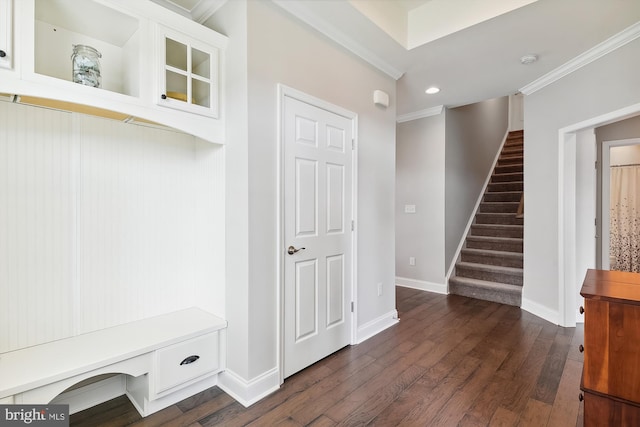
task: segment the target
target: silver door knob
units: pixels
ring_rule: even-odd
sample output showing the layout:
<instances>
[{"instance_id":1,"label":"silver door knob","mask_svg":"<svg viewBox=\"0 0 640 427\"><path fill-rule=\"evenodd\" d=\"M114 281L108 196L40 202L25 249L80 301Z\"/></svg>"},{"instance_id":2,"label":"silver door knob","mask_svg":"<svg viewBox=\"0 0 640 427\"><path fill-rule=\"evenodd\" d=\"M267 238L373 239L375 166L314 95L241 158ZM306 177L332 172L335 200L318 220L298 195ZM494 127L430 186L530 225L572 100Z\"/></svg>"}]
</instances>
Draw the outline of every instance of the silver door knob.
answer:
<instances>
[{"instance_id":1,"label":"silver door knob","mask_svg":"<svg viewBox=\"0 0 640 427\"><path fill-rule=\"evenodd\" d=\"M306 249L303 247L298 249L293 246L289 246L287 251L289 255L293 255L294 254L301 250L302 250Z\"/></svg>"}]
</instances>

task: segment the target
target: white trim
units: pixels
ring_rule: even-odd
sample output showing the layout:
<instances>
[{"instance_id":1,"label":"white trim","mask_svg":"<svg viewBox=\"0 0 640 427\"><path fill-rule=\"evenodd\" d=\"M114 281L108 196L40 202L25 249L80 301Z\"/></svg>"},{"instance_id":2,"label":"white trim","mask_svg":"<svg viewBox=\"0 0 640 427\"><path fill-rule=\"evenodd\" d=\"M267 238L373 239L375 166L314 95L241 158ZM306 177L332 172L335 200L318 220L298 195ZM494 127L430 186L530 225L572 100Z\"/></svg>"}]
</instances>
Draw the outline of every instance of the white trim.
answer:
<instances>
[{"instance_id":1,"label":"white trim","mask_svg":"<svg viewBox=\"0 0 640 427\"><path fill-rule=\"evenodd\" d=\"M397 116L396 121L398 123L402 123L423 118L439 115L443 112L445 106L442 105L437 106L409 113Z\"/></svg>"},{"instance_id":2,"label":"white trim","mask_svg":"<svg viewBox=\"0 0 640 427\"><path fill-rule=\"evenodd\" d=\"M232 371L227 370L219 374L218 381L218 385L222 390L244 406L248 407L280 388L280 372L278 368L274 368L253 379L247 381Z\"/></svg>"},{"instance_id":3,"label":"white trim","mask_svg":"<svg viewBox=\"0 0 640 427\"><path fill-rule=\"evenodd\" d=\"M126 374L118 374L111 377L60 394L53 399L50 404L69 404L69 414L73 414L110 400L123 395L126 393Z\"/></svg>"},{"instance_id":4,"label":"white trim","mask_svg":"<svg viewBox=\"0 0 640 427\"><path fill-rule=\"evenodd\" d=\"M575 307L567 305L567 299L565 299L565 293L571 290L574 283L564 276L568 268L572 275L574 271L576 252L575 227L565 226L575 221L575 216L565 218L566 212L570 210L573 205L575 209L576 198L575 185L566 185L575 182L575 173L570 177L570 171L565 169L565 165L576 163L575 140L577 131L593 128L629 118L640 114L640 102L626 107L561 128L558 132L559 143L558 152L558 242L558 282L559 312L557 316L558 320L563 319L562 323L556 322L562 326L569 327L575 326L575 320L566 324L566 318L572 317ZM536 307L540 307L540 312L554 313L553 312L532 301L530 305L535 311Z\"/></svg>"},{"instance_id":5,"label":"white trim","mask_svg":"<svg viewBox=\"0 0 640 427\"><path fill-rule=\"evenodd\" d=\"M547 307L537 303L533 301L523 297L521 304L521 309L526 311L534 315L550 322L557 325L559 324L558 320L560 316L558 311L552 310Z\"/></svg>"},{"instance_id":6,"label":"white trim","mask_svg":"<svg viewBox=\"0 0 640 427\"><path fill-rule=\"evenodd\" d=\"M520 91L525 95L530 95L562 78L595 61L605 55L640 37L640 22L638 22L583 53L548 73L521 88Z\"/></svg>"},{"instance_id":7,"label":"white trim","mask_svg":"<svg viewBox=\"0 0 640 427\"><path fill-rule=\"evenodd\" d=\"M400 277L396 277L395 282L397 286L405 287L415 289L442 294L448 294L448 288L446 283L443 284L439 283L425 281L408 278Z\"/></svg>"},{"instance_id":8,"label":"white trim","mask_svg":"<svg viewBox=\"0 0 640 427\"><path fill-rule=\"evenodd\" d=\"M222 7L226 4L228 0L200 0L196 5L190 12L192 19L198 23L202 24L206 21Z\"/></svg>"},{"instance_id":9,"label":"white trim","mask_svg":"<svg viewBox=\"0 0 640 427\"><path fill-rule=\"evenodd\" d=\"M478 197L475 205L462 236L446 275L447 284L453 272L454 267L458 260L461 251L464 246L467 237L470 229L475 219L476 214L483 199L487 187L490 181L499 158L510 132L508 128L496 154L483 186Z\"/></svg>"},{"instance_id":10,"label":"white trim","mask_svg":"<svg viewBox=\"0 0 640 427\"><path fill-rule=\"evenodd\" d=\"M351 266L351 299L354 305L354 309L351 313L351 321L350 344L358 343L357 321L358 317L357 291L358 249L357 251L358 231L357 211L358 203L358 149L359 145L358 134L358 115L346 109L282 84L277 84L277 138L278 142L277 151L277 217L276 232L278 236L276 250L276 263L277 267L276 276L278 285L276 298L278 315L277 324L277 359L279 384L284 383L284 263L283 250L285 246L284 237L284 140L283 136L284 116L283 112L284 106L284 98L289 97L325 110L351 120L352 124L352 135L354 143L352 155L352 216L355 226L351 234L351 248L352 253Z\"/></svg>"},{"instance_id":11,"label":"white trim","mask_svg":"<svg viewBox=\"0 0 640 427\"><path fill-rule=\"evenodd\" d=\"M393 310L377 318L364 324L358 328L357 335L357 339L355 344L359 344L383 331L399 322L397 310Z\"/></svg>"},{"instance_id":12,"label":"white trim","mask_svg":"<svg viewBox=\"0 0 640 427\"><path fill-rule=\"evenodd\" d=\"M599 249L601 253L601 268L606 270L610 269L610 253L609 249L610 243L610 151L611 147L628 146L640 144L640 137L621 140L603 141L602 146L602 153L601 157L602 161L601 170L602 184L600 210L600 218L602 222L601 233L601 247Z\"/></svg>"},{"instance_id":13,"label":"white trim","mask_svg":"<svg viewBox=\"0 0 640 427\"><path fill-rule=\"evenodd\" d=\"M286 0L272 0L274 3L294 16L340 45L394 79L397 80L404 74L404 71L399 70L389 63L368 49L345 34L330 23L319 17L308 9L303 2Z\"/></svg>"}]
</instances>

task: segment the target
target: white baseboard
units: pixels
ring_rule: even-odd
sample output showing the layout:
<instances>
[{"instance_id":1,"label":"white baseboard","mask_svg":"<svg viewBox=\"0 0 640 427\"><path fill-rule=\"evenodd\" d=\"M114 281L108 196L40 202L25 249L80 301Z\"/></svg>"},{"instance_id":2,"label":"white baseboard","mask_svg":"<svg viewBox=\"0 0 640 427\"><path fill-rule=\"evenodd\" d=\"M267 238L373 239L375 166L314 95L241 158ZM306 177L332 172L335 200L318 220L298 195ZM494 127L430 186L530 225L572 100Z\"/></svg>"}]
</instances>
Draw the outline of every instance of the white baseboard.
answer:
<instances>
[{"instance_id":1,"label":"white baseboard","mask_svg":"<svg viewBox=\"0 0 640 427\"><path fill-rule=\"evenodd\" d=\"M561 323L559 321L560 317L558 311L549 309L549 308L528 299L523 297L521 304L521 309L526 311L552 323L558 325Z\"/></svg>"},{"instance_id":2,"label":"white baseboard","mask_svg":"<svg viewBox=\"0 0 640 427\"><path fill-rule=\"evenodd\" d=\"M384 330L398 323L398 315L397 310L393 310L357 328L356 336L356 345L370 338Z\"/></svg>"},{"instance_id":3,"label":"white baseboard","mask_svg":"<svg viewBox=\"0 0 640 427\"><path fill-rule=\"evenodd\" d=\"M218 386L224 391L244 406L248 407L255 403L267 395L279 389L280 385L280 377L278 368L274 368L264 373L258 377L247 381L228 369L220 374Z\"/></svg>"},{"instance_id":4,"label":"white baseboard","mask_svg":"<svg viewBox=\"0 0 640 427\"><path fill-rule=\"evenodd\" d=\"M426 291L442 294L448 294L448 288L446 284L442 284L424 281L401 277L396 277L396 286L406 287Z\"/></svg>"},{"instance_id":5,"label":"white baseboard","mask_svg":"<svg viewBox=\"0 0 640 427\"><path fill-rule=\"evenodd\" d=\"M110 400L123 395L126 393L126 377L123 373L82 387L80 387L60 394L51 401L51 404L69 404L69 414L73 414Z\"/></svg>"}]
</instances>

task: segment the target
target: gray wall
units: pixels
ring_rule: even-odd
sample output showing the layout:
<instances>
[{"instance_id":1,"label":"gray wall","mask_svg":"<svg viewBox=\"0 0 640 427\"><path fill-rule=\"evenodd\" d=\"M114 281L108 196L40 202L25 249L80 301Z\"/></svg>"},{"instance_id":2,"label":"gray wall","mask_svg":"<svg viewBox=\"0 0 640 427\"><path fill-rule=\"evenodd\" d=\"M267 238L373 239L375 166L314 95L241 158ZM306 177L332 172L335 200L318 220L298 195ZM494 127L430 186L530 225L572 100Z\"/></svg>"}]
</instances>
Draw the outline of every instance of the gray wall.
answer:
<instances>
[{"instance_id":1,"label":"gray wall","mask_svg":"<svg viewBox=\"0 0 640 427\"><path fill-rule=\"evenodd\" d=\"M280 83L358 113L359 155L358 216L356 220L358 231L358 327L395 310L394 220L395 132L395 82L308 27L271 2L233 0L207 24L229 36L232 43L228 50L227 98L231 105L228 115L227 174L227 260L228 368L245 380L251 380L277 369L278 333L277 291L278 287L276 251L280 250L277 232L277 84ZM377 88L390 94L391 106L386 110L373 105L372 95ZM383 283L383 296L377 297L376 283ZM230 52L236 47L240 50L235 53Z\"/></svg>"},{"instance_id":2,"label":"gray wall","mask_svg":"<svg viewBox=\"0 0 640 427\"><path fill-rule=\"evenodd\" d=\"M640 102L640 88L637 71L640 67L640 40L635 40L525 98L525 192L527 201L525 205L524 276L523 305L542 313L548 320L560 322L559 291L559 202L559 130L564 128Z\"/></svg>"},{"instance_id":3,"label":"gray wall","mask_svg":"<svg viewBox=\"0 0 640 427\"><path fill-rule=\"evenodd\" d=\"M445 217L444 204L445 184L444 180L445 164L445 114L397 124L396 169L396 271L398 277L444 286L444 227ZM408 204L417 206L414 214L404 212L404 207ZM415 266L409 266L409 257L415 257L416 261Z\"/></svg>"},{"instance_id":4,"label":"gray wall","mask_svg":"<svg viewBox=\"0 0 640 427\"><path fill-rule=\"evenodd\" d=\"M509 97L503 97L447 110L446 117L445 189L445 249L444 268L448 269L455 256L459 244L488 174L508 128L509 114Z\"/></svg>"}]
</instances>

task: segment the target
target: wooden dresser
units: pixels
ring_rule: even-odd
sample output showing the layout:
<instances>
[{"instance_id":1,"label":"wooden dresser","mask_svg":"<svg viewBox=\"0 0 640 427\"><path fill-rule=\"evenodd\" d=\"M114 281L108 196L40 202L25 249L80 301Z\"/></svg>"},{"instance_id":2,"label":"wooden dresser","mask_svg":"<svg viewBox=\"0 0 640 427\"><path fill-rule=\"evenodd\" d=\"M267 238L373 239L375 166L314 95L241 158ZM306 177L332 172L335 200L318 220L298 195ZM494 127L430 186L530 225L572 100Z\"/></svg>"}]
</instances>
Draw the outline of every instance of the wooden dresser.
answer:
<instances>
[{"instance_id":1,"label":"wooden dresser","mask_svg":"<svg viewBox=\"0 0 640 427\"><path fill-rule=\"evenodd\" d=\"M579 348L584 354L584 363L581 387L583 393L580 397L584 400L584 427L621 426L640 426L640 274L598 270L588 270L580 293L585 298L584 309L585 320L584 333L584 345Z\"/></svg>"}]
</instances>

